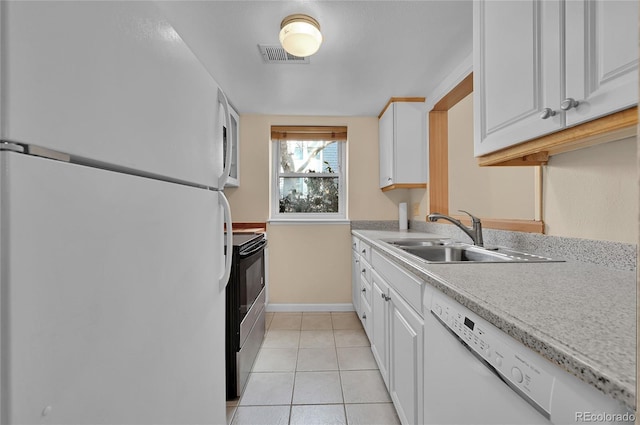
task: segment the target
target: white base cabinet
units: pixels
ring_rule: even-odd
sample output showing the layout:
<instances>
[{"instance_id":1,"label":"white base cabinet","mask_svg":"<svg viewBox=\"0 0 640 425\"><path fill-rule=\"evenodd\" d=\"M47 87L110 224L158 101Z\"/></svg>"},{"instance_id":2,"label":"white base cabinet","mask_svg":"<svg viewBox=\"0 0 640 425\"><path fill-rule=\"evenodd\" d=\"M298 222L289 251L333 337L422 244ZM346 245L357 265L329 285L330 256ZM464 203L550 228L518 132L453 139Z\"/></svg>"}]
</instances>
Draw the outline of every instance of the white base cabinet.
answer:
<instances>
[{"instance_id":1,"label":"white base cabinet","mask_svg":"<svg viewBox=\"0 0 640 425\"><path fill-rule=\"evenodd\" d=\"M371 268L370 264L371 254L371 249L368 244L353 236L352 241L352 302L356 313L360 319L367 335L371 339L371 319L372 315L371 296Z\"/></svg>"},{"instance_id":2,"label":"white base cabinet","mask_svg":"<svg viewBox=\"0 0 640 425\"><path fill-rule=\"evenodd\" d=\"M359 250L359 256L353 255L353 296L356 297L356 289L359 294L359 306L357 310L370 341L372 352L402 424L422 424L424 416L423 407L423 364L424 360L423 333L424 322L422 312L421 301L424 284L392 263L361 240L354 240L354 249Z\"/></svg>"},{"instance_id":3,"label":"white base cabinet","mask_svg":"<svg viewBox=\"0 0 640 425\"><path fill-rule=\"evenodd\" d=\"M388 303L390 289L386 282L379 276L377 272L372 271L372 293L371 332L370 339L372 352L377 363L382 377L388 389L389 387L389 309L389 301Z\"/></svg>"},{"instance_id":4,"label":"white base cabinet","mask_svg":"<svg viewBox=\"0 0 640 425\"><path fill-rule=\"evenodd\" d=\"M424 357L423 338L424 320L402 299L398 293L391 288L390 292L389 325L389 357L391 374L388 388L400 419L403 424L423 424L423 371Z\"/></svg>"},{"instance_id":5,"label":"white base cabinet","mask_svg":"<svg viewBox=\"0 0 640 425\"><path fill-rule=\"evenodd\" d=\"M354 310L360 318L361 307L360 296L361 285L360 280L360 258L355 250L352 254L352 302Z\"/></svg>"}]
</instances>

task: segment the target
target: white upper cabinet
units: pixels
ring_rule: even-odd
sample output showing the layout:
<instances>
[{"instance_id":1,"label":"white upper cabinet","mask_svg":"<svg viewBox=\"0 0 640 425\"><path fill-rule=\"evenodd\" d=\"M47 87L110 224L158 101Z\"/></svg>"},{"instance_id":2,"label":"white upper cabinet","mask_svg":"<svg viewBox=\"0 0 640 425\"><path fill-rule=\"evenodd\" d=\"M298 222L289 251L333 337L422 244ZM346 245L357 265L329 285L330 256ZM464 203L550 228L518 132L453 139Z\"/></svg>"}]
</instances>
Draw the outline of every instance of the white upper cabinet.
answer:
<instances>
[{"instance_id":1,"label":"white upper cabinet","mask_svg":"<svg viewBox=\"0 0 640 425\"><path fill-rule=\"evenodd\" d=\"M387 190L399 187L425 187L427 180L428 156L426 138L426 115L424 102L393 101L393 100L384 111L379 120L380 188Z\"/></svg>"},{"instance_id":2,"label":"white upper cabinet","mask_svg":"<svg viewBox=\"0 0 640 425\"><path fill-rule=\"evenodd\" d=\"M514 2L479 0L474 3L474 99L475 155L480 156L632 106L637 103L637 14L637 2L605 0L525 0Z\"/></svg>"},{"instance_id":3,"label":"white upper cabinet","mask_svg":"<svg viewBox=\"0 0 640 425\"><path fill-rule=\"evenodd\" d=\"M541 120L540 115L544 108L557 109L561 99L560 22L561 9L559 1L523 1L474 1L474 77L475 154L480 155L562 128L562 118L560 114Z\"/></svg>"},{"instance_id":4,"label":"white upper cabinet","mask_svg":"<svg viewBox=\"0 0 640 425\"><path fill-rule=\"evenodd\" d=\"M619 1L609 0L568 0L566 6L566 94L564 107L569 107L572 99L578 101L578 105L566 111L566 125L571 126L637 104L638 100L638 2L626 0Z\"/></svg>"},{"instance_id":5,"label":"white upper cabinet","mask_svg":"<svg viewBox=\"0 0 640 425\"><path fill-rule=\"evenodd\" d=\"M87 159L217 188L223 173L221 108L217 84L153 2L3 2L2 84L3 108L2 139L37 145Z\"/></svg>"},{"instance_id":6,"label":"white upper cabinet","mask_svg":"<svg viewBox=\"0 0 640 425\"><path fill-rule=\"evenodd\" d=\"M379 119L379 160L380 168L379 179L380 187L383 188L392 184L393 184L394 164L393 150L394 140L394 108L392 104Z\"/></svg>"}]
</instances>

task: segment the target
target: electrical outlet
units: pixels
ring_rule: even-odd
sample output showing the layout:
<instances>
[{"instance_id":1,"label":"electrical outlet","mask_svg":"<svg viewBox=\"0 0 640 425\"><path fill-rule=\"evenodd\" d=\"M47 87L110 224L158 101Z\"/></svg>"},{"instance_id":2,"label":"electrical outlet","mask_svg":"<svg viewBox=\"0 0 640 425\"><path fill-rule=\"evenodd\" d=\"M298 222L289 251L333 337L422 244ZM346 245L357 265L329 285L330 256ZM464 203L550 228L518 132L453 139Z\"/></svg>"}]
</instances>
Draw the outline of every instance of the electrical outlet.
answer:
<instances>
[{"instance_id":1,"label":"electrical outlet","mask_svg":"<svg viewBox=\"0 0 640 425\"><path fill-rule=\"evenodd\" d=\"M420 204L418 203L413 203L412 206L412 214L414 217L419 216L420 212Z\"/></svg>"}]
</instances>

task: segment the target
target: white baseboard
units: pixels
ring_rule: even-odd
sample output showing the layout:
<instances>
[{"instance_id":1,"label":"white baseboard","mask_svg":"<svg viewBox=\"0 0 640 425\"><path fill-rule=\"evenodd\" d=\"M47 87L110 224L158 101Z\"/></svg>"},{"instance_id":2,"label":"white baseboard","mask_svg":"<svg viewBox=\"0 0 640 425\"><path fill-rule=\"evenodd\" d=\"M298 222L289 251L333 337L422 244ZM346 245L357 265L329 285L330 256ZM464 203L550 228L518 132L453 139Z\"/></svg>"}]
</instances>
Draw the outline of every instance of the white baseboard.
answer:
<instances>
[{"instance_id":1,"label":"white baseboard","mask_svg":"<svg viewBox=\"0 0 640 425\"><path fill-rule=\"evenodd\" d=\"M353 304L349 303L337 304L278 304L268 303L265 308L267 312L343 312L354 311Z\"/></svg>"}]
</instances>

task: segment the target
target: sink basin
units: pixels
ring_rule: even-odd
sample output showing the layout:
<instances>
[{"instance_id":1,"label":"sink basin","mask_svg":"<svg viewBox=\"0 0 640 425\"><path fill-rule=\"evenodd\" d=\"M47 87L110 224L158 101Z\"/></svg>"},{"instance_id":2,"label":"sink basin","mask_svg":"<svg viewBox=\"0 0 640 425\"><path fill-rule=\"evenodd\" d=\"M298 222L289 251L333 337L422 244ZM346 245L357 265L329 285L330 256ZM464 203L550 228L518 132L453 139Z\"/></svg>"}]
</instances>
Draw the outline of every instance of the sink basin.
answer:
<instances>
[{"instance_id":1,"label":"sink basin","mask_svg":"<svg viewBox=\"0 0 640 425\"><path fill-rule=\"evenodd\" d=\"M384 241L390 244L429 263L475 263L479 262L490 263L508 263L537 262L559 262L564 260L555 260L550 258L528 253L520 252L501 247L487 248L464 243L459 243L444 239L404 239L402 240L390 240Z\"/></svg>"},{"instance_id":2,"label":"sink basin","mask_svg":"<svg viewBox=\"0 0 640 425\"><path fill-rule=\"evenodd\" d=\"M511 257L501 253L484 249L470 245L456 244L449 245L418 247L402 247L403 250L411 254L419 257L429 262L439 263L462 262L509 262L514 260Z\"/></svg>"},{"instance_id":3,"label":"sink basin","mask_svg":"<svg viewBox=\"0 0 640 425\"><path fill-rule=\"evenodd\" d=\"M439 238L435 239L403 239L395 240L397 239L389 240L384 241L388 243L401 248L419 247L426 246L442 246L451 242L450 240Z\"/></svg>"}]
</instances>

